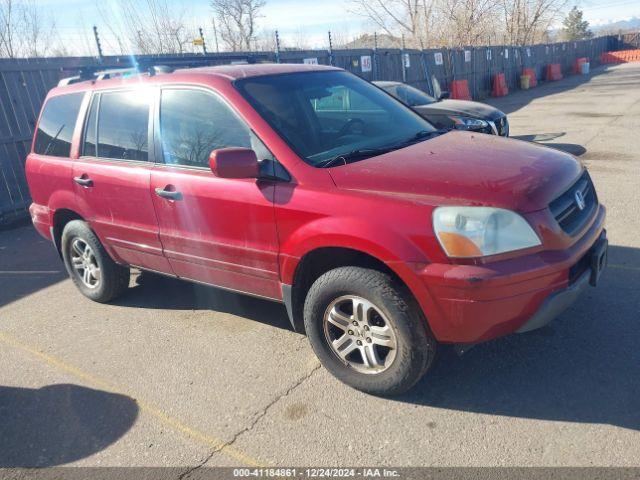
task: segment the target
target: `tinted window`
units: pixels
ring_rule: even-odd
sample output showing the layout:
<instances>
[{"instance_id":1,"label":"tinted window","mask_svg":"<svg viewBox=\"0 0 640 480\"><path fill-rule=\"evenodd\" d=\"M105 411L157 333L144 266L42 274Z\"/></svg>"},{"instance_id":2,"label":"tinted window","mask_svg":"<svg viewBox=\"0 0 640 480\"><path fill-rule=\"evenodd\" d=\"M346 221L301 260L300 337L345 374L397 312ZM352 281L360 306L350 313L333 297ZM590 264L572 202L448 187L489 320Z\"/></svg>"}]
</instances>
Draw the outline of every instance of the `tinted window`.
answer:
<instances>
[{"instance_id":1,"label":"tinted window","mask_svg":"<svg viewBox=\"0 0 640 480\"><path fill-rule=\"evenodd\" d=\"M98 157L129 160L148 161L148 125L150 92L146 90L132 91L101 93L100 98L98 120Z\"/></svg>"},{"instance_id":2,"label":"tinted window","mask_svg":"<svg viewBox=\"0 0 640 480\"><path fill-rule=\"evenodd\" d=\"M284 75L250 77L236 82L237 87L258 112L300 156L313 165L319 166L357 150L374 150L400 148L425 133L433 132L434 128L417 114L369 83L349 73L338 71L322 72L296 73Z\"/></svg>"},{"instance_id":3,"label":"tinted window","mask_svg":"<svg viewBox=\"0 0 640 480\"><path fill-rule=\"evenodd\" d=\"M61 157L68 157L70 153L72 137L77 117L83 98L84 93L76 93L74 94L62 95L50 98L46 103L37 129L34 149L35 153Z\"/></svg>"},{"instance_id":4,"label":"tinted window","mask_svg":"<svg viewBox=\"0 0 640 480\"><path fill-rule=\"evenodd\" d=\"M92 100L88 118L86 125L82 155L87 156L96 156L96 127L97 109L99 102L99 95L95 95Z\"/></svg>"},{"instance_id":5,"label":"tinted window","mask_svg":"<svg viewBox=\"0 0 640 480\"><path fill-rule=\"evenodd\" d=\"M250 130L222 100L212 93L196 90L167 89L162 91L160 111L161 137L165 163L190 166L208 167L209 156L212 150L229 147L237 147L252 148L260 159L270 158L271 156L263 145Z\"/></svg>"},{"instance_id":6,"label":"tinted window","mask_svg":"<svg viewBox=\"0 0 640 480\"><path fill-rule=\"evenodd\" d=\"M410 106L414 106L427 105L435 102L436 99L416 88L406 85L397 86L396 95L399 99L405 103Z\"/></svg>"},{"instance_id":7,"label":"tinted window","mask_svg":"<svg viewBox=\"0 0 640 480\"><path fill-rule=\"evenodd\" d=\"M312 99L312 103L313 107L316 112L329 111L341 111L346 112L362 110L381 110L378 106L356 91L343 87L336 87L329 89L329 95L321 98Z\"/></svg>"}]
</instances>

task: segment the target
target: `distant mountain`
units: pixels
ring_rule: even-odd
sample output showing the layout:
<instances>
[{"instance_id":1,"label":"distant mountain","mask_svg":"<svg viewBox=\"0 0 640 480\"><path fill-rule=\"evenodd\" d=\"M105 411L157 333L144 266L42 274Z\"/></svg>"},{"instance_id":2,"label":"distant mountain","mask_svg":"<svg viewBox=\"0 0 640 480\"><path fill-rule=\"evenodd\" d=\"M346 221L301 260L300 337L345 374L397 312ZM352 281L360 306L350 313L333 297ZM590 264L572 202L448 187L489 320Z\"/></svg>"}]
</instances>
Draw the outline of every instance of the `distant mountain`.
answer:
<instances>
[{"instance_id":1,"label":"distant mountain","mask_svg":"<svg viewBox=\"0 0 640 480\"><path fill-rule=\"evenodd\" d=\"M640 17L632 17L631 19L618 21L606 24L599 25L595 26L590 26L590 29L596 34L613 33L617 33L618 31L639 30L640 28Z\"/></svg>"}]
</instances>

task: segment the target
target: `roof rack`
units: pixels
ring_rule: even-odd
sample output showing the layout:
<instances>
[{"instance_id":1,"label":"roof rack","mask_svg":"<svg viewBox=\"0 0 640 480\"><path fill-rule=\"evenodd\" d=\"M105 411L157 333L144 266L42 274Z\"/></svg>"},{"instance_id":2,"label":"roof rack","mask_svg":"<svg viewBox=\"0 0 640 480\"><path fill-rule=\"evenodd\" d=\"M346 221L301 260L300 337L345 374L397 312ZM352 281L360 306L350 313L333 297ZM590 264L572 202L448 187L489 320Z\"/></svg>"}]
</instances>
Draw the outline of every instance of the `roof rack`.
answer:
<instances>
[{"instance_id":1,"label":"roof rack","mask_svg":"<svg viewBox=\"0 0 640 480\"><path fill-rule=\"evenodd\" d=\"M58 84L59 87L90 80L97 81L118 77L122 77L130 75L148 74L150 76L154 76L158 74L166 74L171 73L175 70L171 67L166 65L154 65L145 69L140 66L128 68L102 70L98 71L93 67L89 67L80 69L79 75L74 76L61 79Z\"/></svg>"}]
</instances>

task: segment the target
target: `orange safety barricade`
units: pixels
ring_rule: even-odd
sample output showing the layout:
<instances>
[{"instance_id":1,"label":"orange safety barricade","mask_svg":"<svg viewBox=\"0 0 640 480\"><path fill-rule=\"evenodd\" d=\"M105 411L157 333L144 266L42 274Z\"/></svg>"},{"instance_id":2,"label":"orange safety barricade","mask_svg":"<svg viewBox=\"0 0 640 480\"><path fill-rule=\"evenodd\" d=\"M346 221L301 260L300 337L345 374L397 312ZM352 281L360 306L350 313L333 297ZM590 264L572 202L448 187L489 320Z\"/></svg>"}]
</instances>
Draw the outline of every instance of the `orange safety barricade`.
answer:
<instances>
[{"instance_id":1,"label":"orange safety barricade","mask_svg":"<svg viewBox=\"0 0 640 480\"><path fill-rule=\"evenodd\" d=\"M533 88L537 86L537 82L536 73L534 68L524 68L523 71L522 75L525 76L529 76L529 88Z\"/></svg>"},{"instance_id":2,"label":"orange safety barricade","mask_svg":"<svg viewBox=\"0 0 640 480\"><path fill-rule=\"evenodd\" d=\"M467 80L453 80L451 83L451 98L455 99L466 100L473 100L470 94Z\"/></svg>"},{"instance_id":3,"label":"orange safety barricade","mask_svg":"<svg viewBox=\"0 0 640 480\"><path fill-rule=\"evenodd\" d=\"M508 95L509 92L507 87L504 73L498 73L493 76L493 83L492 96L497 97Z\"/></svg>"},{"instance_id":4,"label":"orange safety barricade","mask_svg":"<svg viewBox=\"0 0 640 480\"><path fill-rule=\"evenodd\" d=\"M561 65L559 64L549 64L548 66L547 64L546 75L546 80L549 81L554 81L561 80L563 77L561 71Z\"/></svg>"},{"instance_id":5,"label":"orange safety barricade","mask_svg":"<svg viewBox=\"0 0 640 480\"><path fill-rule=\"evenodd\" d=\"M602 53L600 59L601 63L608 64L623 63L636 62L640 62L640 49L636 49L632 50L616 51L610 52L606 52Z\"/></svg>"}]
</instances>

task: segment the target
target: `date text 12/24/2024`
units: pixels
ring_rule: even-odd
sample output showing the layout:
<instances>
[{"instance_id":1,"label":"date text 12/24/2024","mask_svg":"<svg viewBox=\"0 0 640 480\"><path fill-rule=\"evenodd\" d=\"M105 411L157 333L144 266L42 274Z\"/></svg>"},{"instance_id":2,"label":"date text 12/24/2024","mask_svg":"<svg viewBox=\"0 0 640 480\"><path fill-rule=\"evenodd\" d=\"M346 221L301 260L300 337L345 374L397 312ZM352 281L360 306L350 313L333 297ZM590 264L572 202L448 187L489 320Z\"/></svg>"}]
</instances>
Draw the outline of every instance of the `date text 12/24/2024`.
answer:
<instances>
[{"instance_id":1,"label":"date text 12/24/2024","mask_svg":"<svg viewBox=\"0 0 640 480\"><path fill-rule=\"evenodd\" d=\"M303 469L289 468L242 468L233 470L233 476L237 478L248 477L281 478L293 478L297 477L310 478L355 478L359 477L364 478L394 478L399 476L399 472L393 469L379 468L307 468Z\"/></svg>"}]
</instances>

